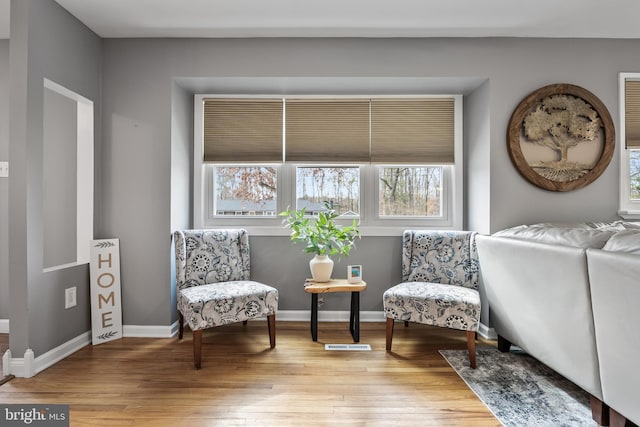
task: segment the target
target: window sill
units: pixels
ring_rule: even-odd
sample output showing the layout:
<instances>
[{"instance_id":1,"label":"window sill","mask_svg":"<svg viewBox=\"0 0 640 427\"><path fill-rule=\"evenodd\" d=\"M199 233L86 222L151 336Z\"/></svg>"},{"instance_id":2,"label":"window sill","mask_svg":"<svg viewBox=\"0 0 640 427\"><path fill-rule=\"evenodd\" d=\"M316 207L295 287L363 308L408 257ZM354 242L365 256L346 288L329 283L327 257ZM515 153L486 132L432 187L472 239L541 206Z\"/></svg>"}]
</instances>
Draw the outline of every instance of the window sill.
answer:
<instances>
[{"instance_id":1,"label":"window sill","mask_svg":"<svg viewBox=\"0 0 640 427\"><path fill-rule=\"evenodd\" d=\"M449 229L453 230L454 228L450 227L436 226L438 227L424 225L422 226L362 226L360 229L363 237L395 237L402 236L404 231L407 229L430 229L445 230ZM283 226L252 226L226 226L222 227L218 226L206 226L202 228L245 228L250 236L271 236L275 237L280 236L290 236L290 231Z\"/></svg>"},{"instance_id":2,"label":"window sill","mask_svg":"<svg viewBox=\"0 0 640 427\"><path fill-rule=\"evenodd\" d=\"M622 219L627 220L640 220L640 210L627 210L625 211L619 211L618 214Z\"/></svg>"}]
</instances>

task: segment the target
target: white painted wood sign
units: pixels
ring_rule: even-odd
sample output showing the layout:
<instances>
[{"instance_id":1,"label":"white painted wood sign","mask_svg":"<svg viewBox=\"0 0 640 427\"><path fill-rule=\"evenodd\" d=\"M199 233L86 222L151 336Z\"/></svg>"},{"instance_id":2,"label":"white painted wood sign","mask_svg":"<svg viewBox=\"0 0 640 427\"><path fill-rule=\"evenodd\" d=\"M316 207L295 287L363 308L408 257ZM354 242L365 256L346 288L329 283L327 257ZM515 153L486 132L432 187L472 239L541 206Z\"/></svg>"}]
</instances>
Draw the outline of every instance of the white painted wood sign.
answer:
<instances>
[{"instance_id":1,"label":"white painted wood sign","mask_svg":"<svg viewBox=\"0 0 640 427\"><path fill-rule=\"evenodd\" d=\"M92 337L92 344L96 345L116 339L122 338L123 334L122 319L121 294L120 271L119 239L91 240L90 262Z\"/></svg>"}]
</instances>

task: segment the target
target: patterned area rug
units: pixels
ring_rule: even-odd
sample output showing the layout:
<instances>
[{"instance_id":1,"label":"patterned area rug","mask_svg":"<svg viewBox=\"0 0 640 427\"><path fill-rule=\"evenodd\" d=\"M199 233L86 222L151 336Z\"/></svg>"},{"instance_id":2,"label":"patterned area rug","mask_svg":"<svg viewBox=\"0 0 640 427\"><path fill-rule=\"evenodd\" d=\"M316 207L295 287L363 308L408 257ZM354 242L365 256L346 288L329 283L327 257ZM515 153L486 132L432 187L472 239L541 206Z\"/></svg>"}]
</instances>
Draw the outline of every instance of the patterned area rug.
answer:
<instances>
[{"instance_id":1,"label":"patterned area rug","mask_svg":"<svg viewBox=\"0 0 640 427\"><path fill-rule=\"evenodd\" d=\"M441 350L440 353L503 425L508 427L537 426L598 426L591 418L589 397L587 393L543 364L522 351L514 350L508 353L502 353L495 348L477 348L477 369L473 370L468 365L468 354L466 350Z\"/></svg>"}]
</instances>

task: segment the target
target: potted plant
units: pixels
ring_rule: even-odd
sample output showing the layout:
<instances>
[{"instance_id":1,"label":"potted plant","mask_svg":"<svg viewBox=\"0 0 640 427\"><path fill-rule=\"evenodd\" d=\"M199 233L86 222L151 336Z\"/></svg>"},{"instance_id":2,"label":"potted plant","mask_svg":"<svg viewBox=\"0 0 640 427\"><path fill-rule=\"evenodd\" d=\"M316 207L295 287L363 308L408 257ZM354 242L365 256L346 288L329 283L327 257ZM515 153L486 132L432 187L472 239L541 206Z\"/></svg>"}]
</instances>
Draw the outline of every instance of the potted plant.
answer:
<instances>
[{"instance_id":1,"label":"potted plant","mask_svg":"<svg viewBox=\"0 0 640 427\"><path fill-rule=\"evenodd\" d=\"M325 282L330 280L333 267L333 261L330 256L335 255L349 257L351 248L355 246L355 239L361 237L358 222L354 219L351 225L345 226L338 226L334 221L339 215L331 206L329 202L325 202L325 211L319 212L317 217L311 218L306 216L306 208L298 210L288 210L278 214L284 217L283 224L291 230L291 240L297 243L302 243L306 244L304 252L316 254L310 262L311 275L314 281Z\"/></svg>"}]
</instances>

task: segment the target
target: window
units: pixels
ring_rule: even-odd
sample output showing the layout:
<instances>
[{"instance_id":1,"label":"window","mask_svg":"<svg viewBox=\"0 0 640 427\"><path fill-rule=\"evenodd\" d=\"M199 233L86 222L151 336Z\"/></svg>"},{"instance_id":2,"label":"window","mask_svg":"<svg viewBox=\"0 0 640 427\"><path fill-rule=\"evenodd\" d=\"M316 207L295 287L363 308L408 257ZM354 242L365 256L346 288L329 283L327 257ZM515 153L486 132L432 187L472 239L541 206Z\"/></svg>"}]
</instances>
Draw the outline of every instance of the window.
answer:
<instances>
[{"instance_id":1,"label":"window","mask_svg":"<svg viewBox=\"0 0 640 427\"><path fill-rule=\"evenodd\" d=\"M409 217L426 218L441 217L443 212L441 203L442 185L442 167L436 166L429 166L425 167L384 167L379 169L379 200L378 211L380 216L385 218L398 217Z\"/></svg>"},{"instance_id":2,"label":"window","mask_svg":"<svg viewBox=\"0 0 640 427\"><path fill-rule=\"evenodd\" d=\"M277 179L277 167L261 166L214 166L213 175L215 182L213 186L214 200L213 210L216 216L239 215L264 216L274 216L276 209Z\"/></svg>"},{"instance_id":3,"label":"window","mask_svg":"<svg viewBox=\"0 0 640 427\"><path fill-rule=\"evenodd\" d=\"M619 131L623 145L621 149L620 202L619 214L626 219L640 219L640 73L620 73L620 117L621 123Z\"/></svg>"},{"instance_id":4,"label":"window","mask_svg":"<svg viewBox=\"0 0 640 427\"><path fill-rule=\"evenodd\" d=\"M194 188L194 227L241 226L258 235L286 235L278 213L290 208L306 208L308 215L316 215L328 201L347 222L358 217L364 235L396 235L406 228L462 228L462 113L461 96L349 97L298 96L292 98L198 95L195 99Z\"/></svg>"},{"instance_id":5,"label":"window","mask_svg":"<svg viewBox=\"0 0 640 427\"><path fill-rule=\"evenodd\" d=\"M636 202L640 201L640 149L633 149L629 151L629 167L630 171L629 176L630 181L629 185L630 197L631 201Z\"/></svg>"},{"instance_id":6,"label":"window","mask_svg":"<svg viewBox=\"0 0 640 427\"><path fill-rule=\"evenodd\" d=\"M341 216L359 216L360 210L360 171L358 167L328 167L306 166L296 168L296 209L305 208L308 214L313 215L325 209L325 202L329 202L332 208Z\"/></svg>"}]
</instances>

